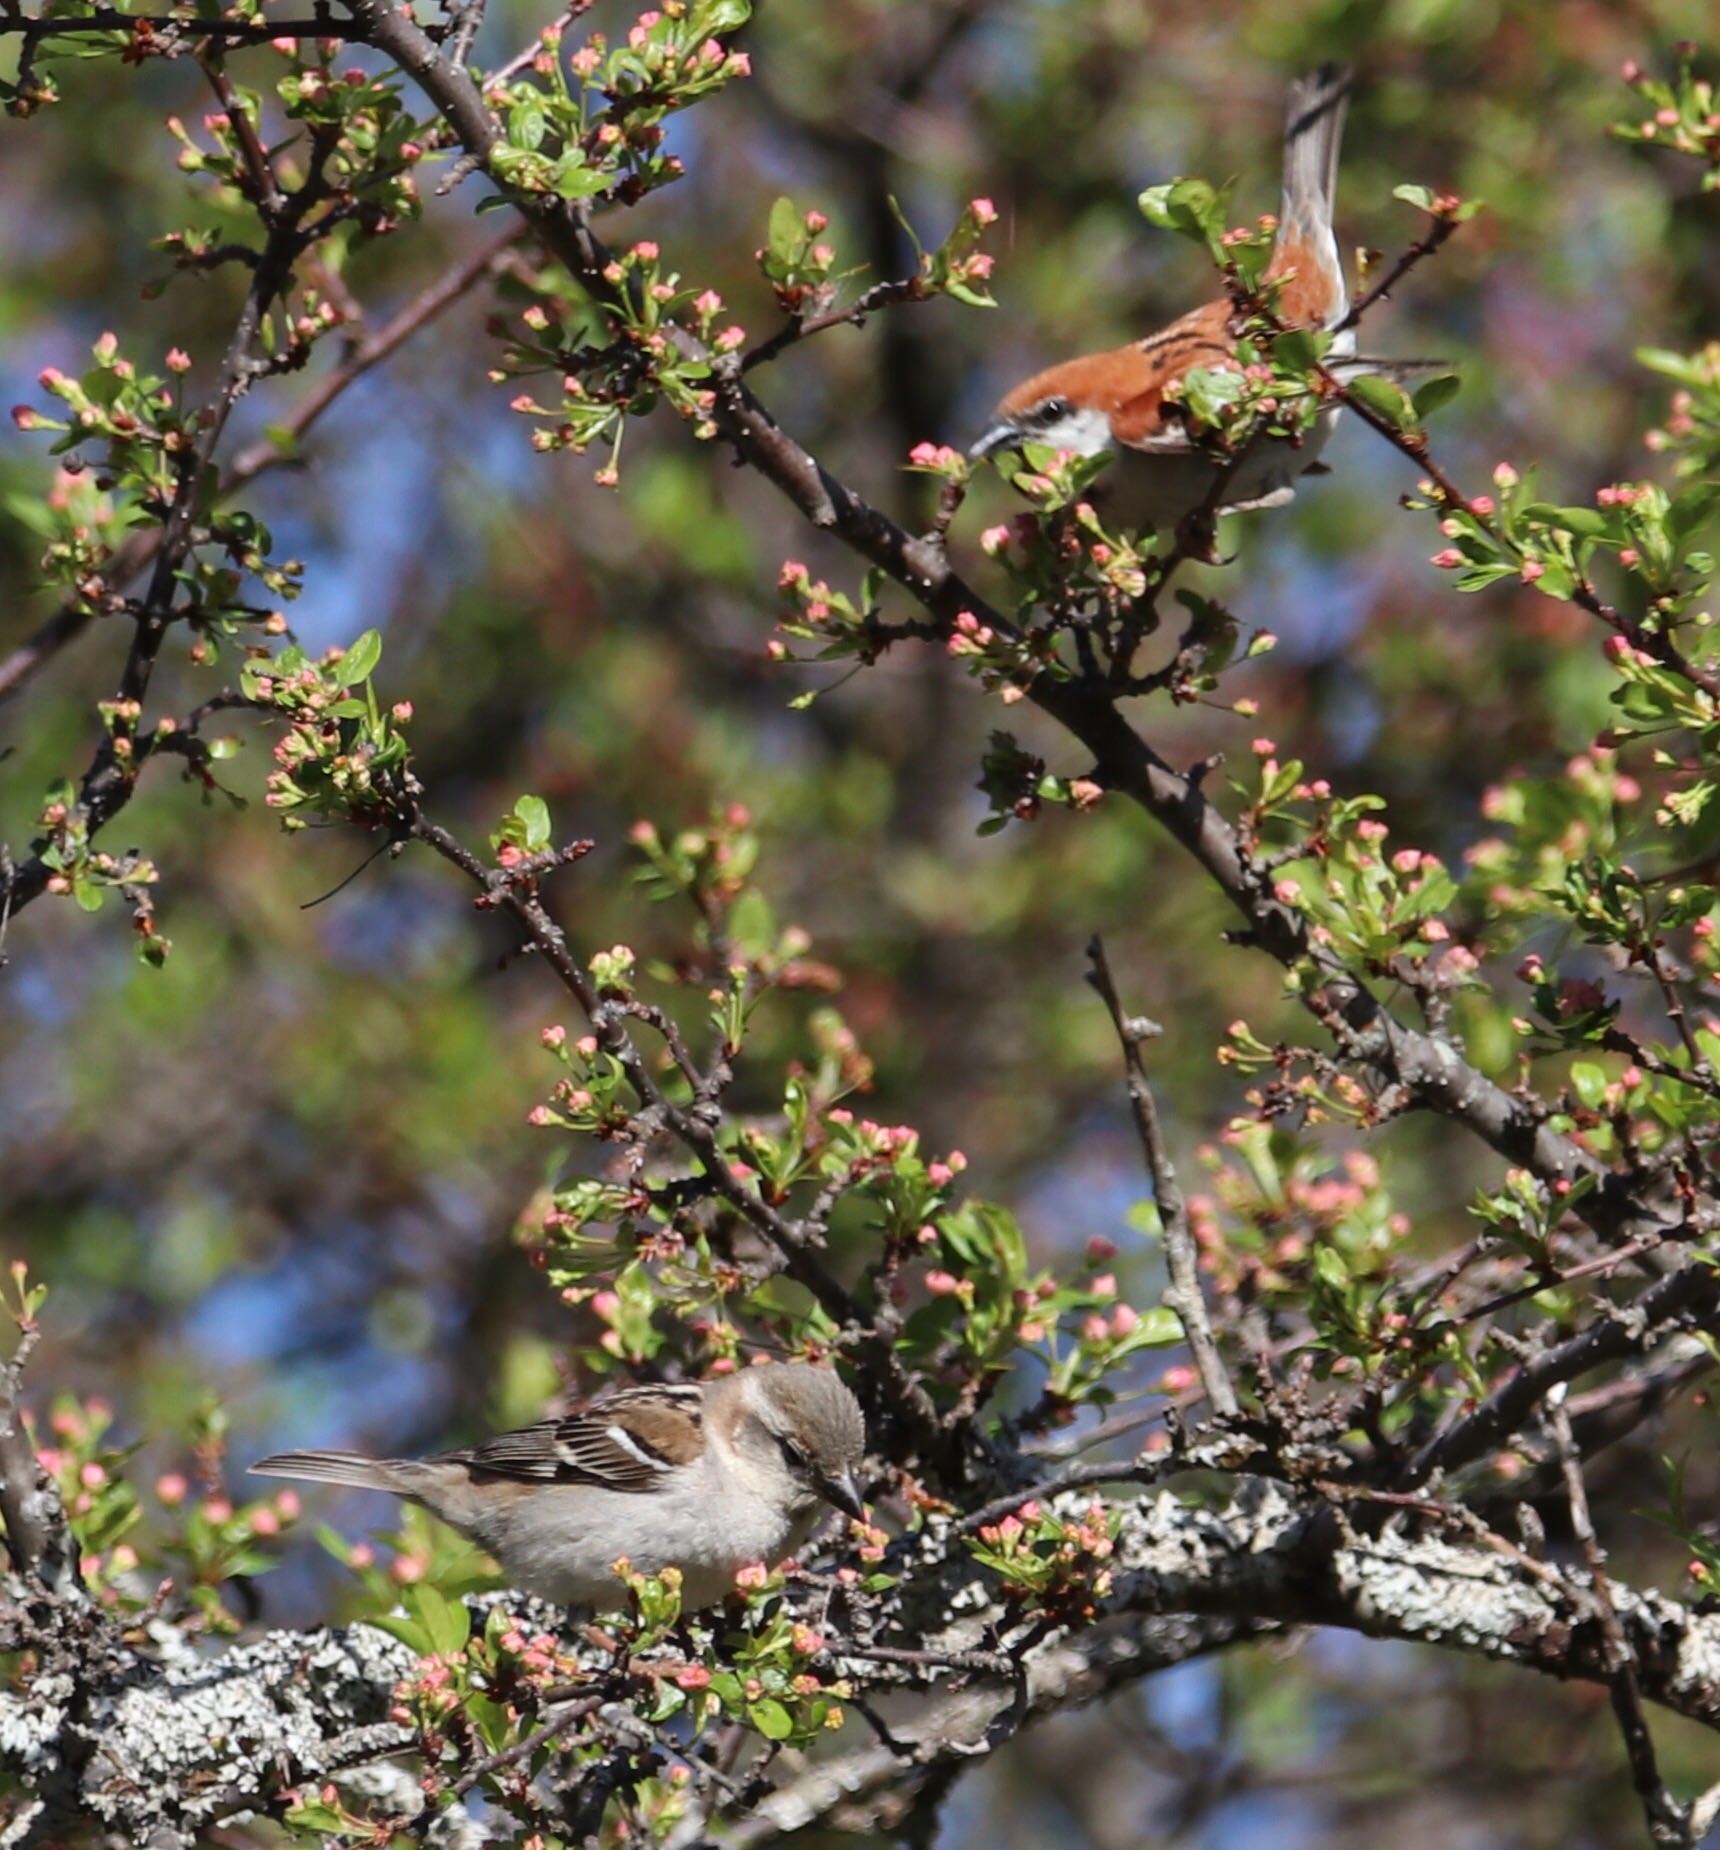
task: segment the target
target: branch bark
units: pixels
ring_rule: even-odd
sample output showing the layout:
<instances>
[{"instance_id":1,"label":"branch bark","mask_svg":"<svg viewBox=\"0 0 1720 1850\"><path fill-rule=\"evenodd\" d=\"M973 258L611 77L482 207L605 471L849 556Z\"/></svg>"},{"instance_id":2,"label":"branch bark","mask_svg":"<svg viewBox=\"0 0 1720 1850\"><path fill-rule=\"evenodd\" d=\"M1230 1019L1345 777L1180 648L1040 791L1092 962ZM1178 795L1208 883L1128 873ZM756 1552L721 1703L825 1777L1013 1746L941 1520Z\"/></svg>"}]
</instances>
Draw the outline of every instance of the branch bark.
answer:
<instances>
[{"instance_id":1,"label":"branch bark","mask_svg":"<svg viewBox=\"0 0 1720 1850\"><path fill-rule=\"evenodd\" d=\"M1473 1654L1553 1676L1611 1686L1611 1670L1586 1581L1496 1550L1421 1533L1411 1512L1378 1534L1359 1534L1320 1496L1246 1479L1226 1508L1186 1506L1166 1491L1110 1507L1118 1532L1090 1623L1046 1631L970 1557L953 1524L939 1523L896 1544L890 1564L899 1584L849 1612L857 1647L911 1641L914 1666L843 1655L842 1638L824 1618L834 1660L861 1688L928 1691L923 1709L890 1728L904 1750L872 1745L799 1776L728 1820L740 1843L763 1843L854 1803L872 1803L886 1778L916 1781L943 1763L992 1751L1037 1714L1089 1699L1179 1660L1284 1627L1316 1624ZM144 1843L159 1829L185 1831L249 1806L267 1806L290 1786L409 1748L412 1736L386 1720L395 1684L415 1666L411 1652L380 1630L359 1625L273 1634L210 1659L158 1626L157 1655L114 1654L76 1688L43 1678L23 1693L0 1696L0 1764L32 1784L44 1806L19 1843L46 1844L74 1818L95 1819ZM1658 1593L1611 1584L1612 1601L1643 1698L1720 1729L1720 1614L1701 1614ZM984 1660L1013 1659L1016 1677L992 1677L964 1668L983 1648ZM1059 1498L1052 1508L1078 1523L1093 1501L1085 1492ZM822 1615L830 1590L822 1581L806 1587L807 1613ZM534 1608L503 1596L511 1612Z\"/></svg>"}]
</instances>

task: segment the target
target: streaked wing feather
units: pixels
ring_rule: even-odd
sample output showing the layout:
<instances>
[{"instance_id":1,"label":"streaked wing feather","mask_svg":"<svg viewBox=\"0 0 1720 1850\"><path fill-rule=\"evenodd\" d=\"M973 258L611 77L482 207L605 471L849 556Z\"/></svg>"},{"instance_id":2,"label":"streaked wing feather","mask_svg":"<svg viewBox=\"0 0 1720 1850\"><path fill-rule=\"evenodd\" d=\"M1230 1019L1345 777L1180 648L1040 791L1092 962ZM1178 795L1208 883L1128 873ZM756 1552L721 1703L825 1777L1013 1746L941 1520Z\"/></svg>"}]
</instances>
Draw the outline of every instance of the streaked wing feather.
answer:
<instances>
[{"instance_id":1,"label":"streaked wing feather","mask_svg":"<svg viewBox=\"0 0 1720 1850\"><path fill-rule=\"evenodd\" d=\"M583 1483L623 1492L648 1492L659 1487L669 1473L702 1448L701 1390L695 1386L650 1386L621 1390L560 1416L500 1435L453 1455L484 1474L542 1483Z\"/></svg>"}]
</instances>

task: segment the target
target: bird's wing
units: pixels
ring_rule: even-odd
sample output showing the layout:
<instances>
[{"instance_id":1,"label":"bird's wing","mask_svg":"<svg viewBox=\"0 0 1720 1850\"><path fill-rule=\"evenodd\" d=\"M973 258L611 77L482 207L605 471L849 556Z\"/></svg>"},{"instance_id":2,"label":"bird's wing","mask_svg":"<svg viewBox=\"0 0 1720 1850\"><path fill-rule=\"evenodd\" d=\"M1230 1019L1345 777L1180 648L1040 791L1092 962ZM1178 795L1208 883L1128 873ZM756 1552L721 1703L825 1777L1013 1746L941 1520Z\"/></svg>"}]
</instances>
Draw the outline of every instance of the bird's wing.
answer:
<instances>
[{"instance_id":1,"label":"bird's wing","mask_svg":"<svg viewBox=\"0 0 1720 1850\"><path fill-rule=\"evenodd\" d=\"M657 1489L676 1468L695 1462L705 1448L701 1388L690 1385L652 1385L621 1390L560 1416L500 1435L448 1456L484 1474L539 1483L586 1483L617 1491L646 1492Z\"/></svg>"},{"instance_id":2,"label":"bird's wing","mask_svg":"<svg viewBox=\"0 0 1720 1850\"><path fill-rule=\"evenodd\" d=\"M1165 389L1195 369L1234 370L1237 364L1229 331L1231 306L1227 299L1204 304L1136 345L1135 387L1110 410L1114 440L1127 448L1159 455L1189 454L1196 448L1173 401L1166 404Z\"/></svg>"}]
</instances>

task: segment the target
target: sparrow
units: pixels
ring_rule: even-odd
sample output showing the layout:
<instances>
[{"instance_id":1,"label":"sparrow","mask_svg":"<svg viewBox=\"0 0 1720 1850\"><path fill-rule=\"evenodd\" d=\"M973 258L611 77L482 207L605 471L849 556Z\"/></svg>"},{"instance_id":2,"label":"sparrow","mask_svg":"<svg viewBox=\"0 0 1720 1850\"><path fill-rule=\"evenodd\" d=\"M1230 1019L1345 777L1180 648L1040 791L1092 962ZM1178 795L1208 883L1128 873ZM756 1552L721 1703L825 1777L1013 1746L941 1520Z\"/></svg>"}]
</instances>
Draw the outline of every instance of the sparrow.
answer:
<instances>
[{"instance_id":1,"label":"sparrow","mask_svg":"<svg viewBox=\"0 0 1720 1850\"><path fill-rule=\"evenodd\" d=\"M623 1606L628 1595L613 1566L624 1557L636 1573L680 1569L685 1610L716 1603L733 1590L736 1571L756 1563L774 1566L806 1543L828 1504L855 1518L865 1513L856 1477L866 1446L859 1403L834 1373L806 1363L781 1363L748 1368L701 1384L633 1386L474 1446L421 1459L378 1459L340 1451L295 1451L272 1455L249 1467L254 1474L384 1490L417 1503L495 1556L513 1586L561 1604L602 1610Z\"/></svg>"},{"instance_id":2,"label":"sparrow","mask_svg":"<svg viewBox=\"0 0 1720 1850\"><path fill-rule=\"evenodd\" d=\"M1061 362L1028 378L1005 395L969 455L977 459L1030 442L1086 456L1115 451L1110 493L1134 524L1167 533L1207 503L1220 462L1191 438L1170 387L1192 369L1239 369L1232 329L1234 306L1228 296L1202 305L1161 330L1126 346ZM1331 63L1290 85L1284 130L1282 196L1268 278L1279 280L1278 313L1292 327L1335 330L1349 313L1349 298L1333 225L1338 156L1350 82L1349 69ZM1331 404L1298 440L1259 441L1249 448L1218 490L1214 514L1281 505L1293 498L1295 480L1317 463L1339 413ZM1335 333L1327 357L1342 360L1355 351L1352 329Z\"/></svg>"}]
</instances>

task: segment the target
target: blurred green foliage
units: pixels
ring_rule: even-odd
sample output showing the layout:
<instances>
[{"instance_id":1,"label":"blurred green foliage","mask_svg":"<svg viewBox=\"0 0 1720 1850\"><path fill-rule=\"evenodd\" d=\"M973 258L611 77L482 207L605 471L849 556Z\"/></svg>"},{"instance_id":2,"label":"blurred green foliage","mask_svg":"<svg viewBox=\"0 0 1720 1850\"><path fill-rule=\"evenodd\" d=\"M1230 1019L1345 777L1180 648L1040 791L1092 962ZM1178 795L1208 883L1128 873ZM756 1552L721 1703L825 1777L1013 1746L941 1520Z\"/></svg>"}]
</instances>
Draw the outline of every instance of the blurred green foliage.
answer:
<instances>
[{"instance_id":1,"label":"blurred green foliage","mask_svg":"<svg viewBox=\"0 0 1720 1850\"><path fill-rule=\"evenodd\" d=\"M1168 1025L1154 1062L1178 1151L1193 1151L1242 1103L1248 1070L1213 1058L1233 1020L1266 1037L1292 1016L1273 967L1221 942L1222 902L1149 822L1117 801L982 835L981 767L995 715L939 651L904 648L802 712L790 700L833 676L767 660L782 559L852 582L752 476L723 467L670 418L631 423L619 495L575 455L538 456L488 371L504 358L480 291L352 390L248 499L306 573L290 622L312 653L377 629L439 817L475 843L529 790L597 850L556 891L580 944L668 952L634 887L636 820L673 832L743 802L762 842L761 890L842 977L837 1003L877 1067L868 1112L965 1152L984 1194L1014 1204L1032 1267L1113 1238L1125 1292L1157 1289L1127 1215L1142 1194L1107 1019L1081 988L1082 945L1100 931L1136 1005ZM1339 196L1348 242L1392 253L1414 230L1400 182L1484 198L1488 206L1367 325L1370 344L1450 360L1464 390L1441 414L1441 458L1461 481L1533 458L1554 504L1643 473L1669 383L1632 357L1640 345L1682 354L1715 332L1720 271L1703 170L1604 134L1631 107L1620 64L1669 69L1669 43L1713 24L1696 0L1330 0L1230 6L837 0L765 7L743 38L755 69L670 130L692 174L628 217L760 339L777 313L752 261L780 195L827 216L838 263L881 281L915 267L893 201L918 225L952 225L974 197L997 204L995 312L912 303L788 353L760 382L781 419L841 476L915 526L931 519L935 489L901 469L916 442L965 444L1002 388L1050 358L1127 339L1197 301L1211 283L1195 250L1142 224L1135 196L1176 173L1238 174L1243 208L1270 206L1283 77L1327 54L1360 65ZM538 1036L560 1008L537 968L419 847L382 859L321 904L368 850L348 831L285 836L263 806L266 740L237 715L224 800L160 767L109 843L148 855L170 956L159 971L136 961L122 917L40 902L6 928L0 991L0 1205L7 1246L55 1286L35 1378L101 1397L161 1471L213 1392L252 1451L310 1438L408 1451L530 1416L602 1322L546 1293L511 1238L556 1160L527 1117L545 1087ZM1457 865L1515 772L1555 777L1606 722L1611 679L1589 620L1510 579L1469 600L1427 570L1428 521L1396 510L1417 474L1350 420L1295 507L1225 531L1238 560L1202 580L1280 646L1244 671L1257 720L1194 703L1152 735L1179 762L1221 752L1243 778L1256 729L1346 794L1380 792L1397 835ZM1285 1841L1359 1842L1388 1816L1417 1843L1626 1844L1639 1828L1598 1692L1556 1692L1421 1658L1402 1682L1351 1640L1338 1650L1227 1662L1183 1713L1131 1697L1122 1726L1166 1730L1192 1754L1221 1734L1263 1790L1310 1768L1371 1770L1284 1801ZM2 130L0 356L9 403L47 366L73 370L106 327L139 356L183 348L206 381L236 310L235 276L169 276L162 235L208 218L178 172L165 118L211 107L194 63L60 65L61 104ZM0 710L0 841L21 852L48 786L85 762L127 638L101 621ZM1468 1238L1466 1206L1504 1167L1455 1129L1418 1117L1368 1142L1428 1255ZM408 235L367 244L340 277L373 326L488 233L468 181ZM1002 1767L951 1829L972 1842L1107 1841L1080 1794L1044 1777L1023 1800ZM1638 1459L1596 1482L1625 1571L1669 1577L1681 1564L1629 1510L1660 1500ZM36 532L0 524L0 653L46 619ZM259 438L335 358L324 351L306 379L265 380L240 404L234 448ZM225 682L175 640L156 686L160 711L185 711ZM308 1549L266 1586L271 1614L304 1617L332 1597ZM543 21L520 3L491 6L479 61L507 58ZM27 439L0 455L0 494L40 494L50 466ZM1476 1008L1473 1058L1508 1074L1516 1051L1491 1011ZM1077 777L1067 744L1032 716L1011 718L1024 746ZM958 549L1015 505L989 480L965 510ZM787 1058L796 1024L760 1018L760 1059ZM1673 1777L1702 1750L1668 1725L1662 1755ZM1412 1724L1429 1755L1413 1776L1392 1771ZM1244 1842L1241 1799L1199 1842ZM1471 1785L1458 1806L1436 1789L1455 1759Z\"/></svg>"}]
</instances>

